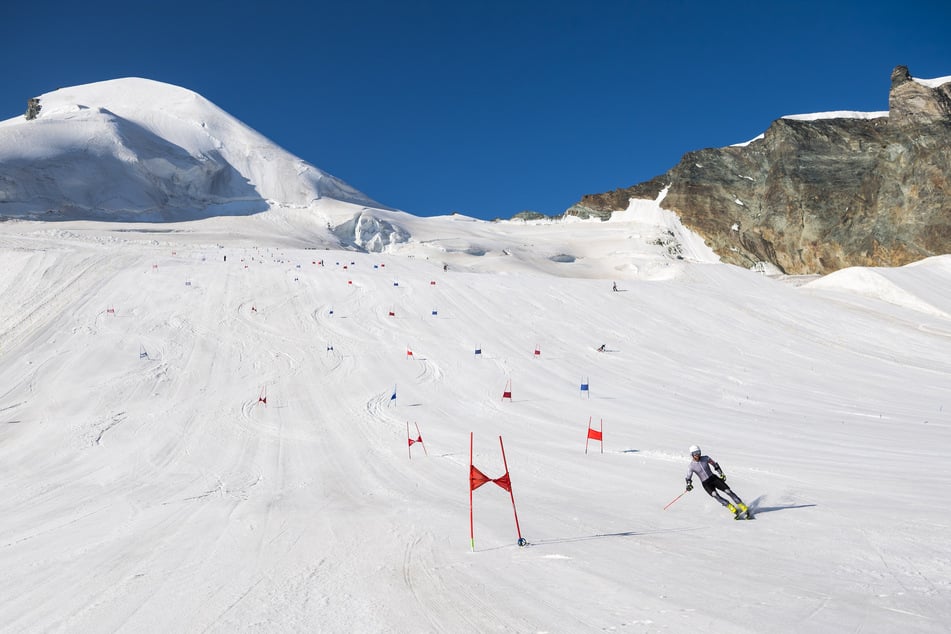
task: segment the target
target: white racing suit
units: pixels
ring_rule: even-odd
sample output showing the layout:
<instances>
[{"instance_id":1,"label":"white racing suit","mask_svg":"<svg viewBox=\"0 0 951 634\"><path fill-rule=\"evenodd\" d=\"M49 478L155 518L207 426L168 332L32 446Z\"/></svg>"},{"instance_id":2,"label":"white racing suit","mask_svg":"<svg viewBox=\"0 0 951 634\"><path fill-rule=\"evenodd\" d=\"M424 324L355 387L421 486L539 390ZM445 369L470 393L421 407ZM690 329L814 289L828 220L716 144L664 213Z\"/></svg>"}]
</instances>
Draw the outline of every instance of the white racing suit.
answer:
<instances>
[{"instance_id":1,"label":"white racing suit","mask_svg":"<svg viewBox=\"0 0 951 634\"><path fill-rule=\"evenodd\" d=\"M734 493L721 477L715 475L714 471L722 475L722 469L710 456L703 455L697 460L691 460L686 477L686 481L688 485L692 484L692 476L697 474L705 491L724 506L729 506L729 502L718 494L718 490L727 494L735 504L742 504L742 500Z\"/></svg>"}]
</instances>

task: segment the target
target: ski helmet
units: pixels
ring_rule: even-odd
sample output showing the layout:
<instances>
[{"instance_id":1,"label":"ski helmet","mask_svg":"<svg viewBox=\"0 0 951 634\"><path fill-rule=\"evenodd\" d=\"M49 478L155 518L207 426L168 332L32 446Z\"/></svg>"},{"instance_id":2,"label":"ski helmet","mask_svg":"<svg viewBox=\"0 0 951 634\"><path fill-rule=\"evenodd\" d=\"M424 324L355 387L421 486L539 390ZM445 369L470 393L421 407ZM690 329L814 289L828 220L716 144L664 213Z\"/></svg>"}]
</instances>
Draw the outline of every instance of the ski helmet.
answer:
<instances>
[{"instance_id":1,"label":"ski helmet","mask_svg":"<svg viewBox=\"0 0 951 634\"><path fill-rule=\"evenodd\" d=\"M701 454L701 451L699 447L695 445L692 445L689 449L690 454L693 455L697 455Z\"/></svg>"}]
</instances>

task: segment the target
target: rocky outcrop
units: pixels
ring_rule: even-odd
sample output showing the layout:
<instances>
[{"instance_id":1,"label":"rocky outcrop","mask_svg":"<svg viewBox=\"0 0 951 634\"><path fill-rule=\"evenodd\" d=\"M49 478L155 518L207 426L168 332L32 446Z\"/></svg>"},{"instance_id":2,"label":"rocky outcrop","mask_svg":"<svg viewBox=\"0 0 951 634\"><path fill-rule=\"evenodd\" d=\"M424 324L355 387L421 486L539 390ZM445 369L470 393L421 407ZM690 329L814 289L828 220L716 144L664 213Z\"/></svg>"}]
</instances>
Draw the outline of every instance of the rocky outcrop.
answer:
<instances>
[{"instance_id":1,"label":"rocky outcrop","mask_svg":"<svg viewBox=\"0 0 951 634\"><path fill-rule=\"evenodd\" d=\"M889 96L889 118L895 126L913 126L947 123L951 117L951 85L946 84L937 88L932 88L913 80L906 66L898 66L893 70L891 90Z\"/></svg>"},{"instance_id":2,"label":"rocky outcrop","mask_svg":"<svg viewBox=\"0 0 951 634\"><path fill-rule=\"evenodd\" d=\"M39 98L32 98L28 100L28 107L26 111L25 116L26 120L35 120L42 108Z\"/></svg>"},{"instance_id":3,"label":"rocky outcrop","mask_svg":"<svg viewBox=\"0 0 951 634\"><path fill-rule=\"evenodd\" d=\"M782 118L774 121L761 137L745 145L688 152L668 173L631 188L585 197L574 207L601 214L627 208L629 198L653 199L664 185L670 189L660 205L677 213L684 225L699 233L724 261L745 266L767 261L789 274L827 273L849 266L898 266L932 255L951 253L951 82L938 85L914 80L904 66L893 70L887 117Z\"/></svg>"},{"instance_id":4,"label":"rocky outcrop","mask_svg":"<svg viewBox=\"0 0 951 634\"><path fill-rule=\"evenodd\" d=\"M613 211L626 209L631 198L655 200L667 183L666 176L658 176L651 180L628 188L619 188L611 192L585 195L580 202L574 205L566 211L564 215L571 215L583 218L597 217L605 220L609 218Z\"/></svg>"}]
</instances>

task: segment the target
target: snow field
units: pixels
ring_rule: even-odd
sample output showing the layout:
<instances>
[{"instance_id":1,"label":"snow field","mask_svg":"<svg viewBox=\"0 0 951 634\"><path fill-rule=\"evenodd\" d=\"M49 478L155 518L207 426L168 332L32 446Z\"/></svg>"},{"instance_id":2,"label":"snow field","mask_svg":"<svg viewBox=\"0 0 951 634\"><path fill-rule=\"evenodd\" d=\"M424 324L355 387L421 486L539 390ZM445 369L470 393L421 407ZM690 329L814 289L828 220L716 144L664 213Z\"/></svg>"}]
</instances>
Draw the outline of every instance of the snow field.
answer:
<instances>
[{"instance_id":1,"label":"snow field","mask_svg":"<svg viewBox=\"0 0 951 634\"><path fill-rule=\"evenodd\" d=\"M173 234L154 241L102 242L89 233L10 231L2 236L0 287L6 298L0 335L0 561L3 631L539 631L944 631L951 610L951 556L947 515L937 499L950 477L940 468L949 439L951 327L942 313L919 308L949 306L947 259L878 273L904 292L880 298L846 276L796 288L731 266L677 262L666 279L617 276L612 259L593 280L591 260L565 265L582 276L552 276L542 234L527 226L540 261L455 255L449 271L420 244L419 257L306 250L275 242L256 246L222 237L220 249ZM664 512L662 508L683 490L688 445L696 443L721 463L735 491L758 512L756 522L736 522L698 487ZM498 437L503 437L522 534L533 545L519 549L508 493L490 483L474 492L475 553L469 547L467 474L470 431L475 433L474 464L491 478L503 473ZM604 453L583 450L588 416L604 420ZM406 423L419 425L429 456L414 445L407 457ZM589 379L590 400L579 393L581 379ZM513 402L500 398L511 378ZM615 275L626 292L609 291Z\"/></svg>"}]
</instances>

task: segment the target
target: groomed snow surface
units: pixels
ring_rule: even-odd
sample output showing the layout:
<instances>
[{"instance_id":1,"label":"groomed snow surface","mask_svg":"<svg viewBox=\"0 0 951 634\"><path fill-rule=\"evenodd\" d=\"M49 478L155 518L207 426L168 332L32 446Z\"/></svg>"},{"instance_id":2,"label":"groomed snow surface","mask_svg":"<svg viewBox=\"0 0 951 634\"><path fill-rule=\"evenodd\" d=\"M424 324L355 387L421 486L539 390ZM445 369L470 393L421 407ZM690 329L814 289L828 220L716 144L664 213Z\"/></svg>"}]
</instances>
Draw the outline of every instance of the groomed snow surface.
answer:
<instances>
[{"instance_id":1,"label":"groomed snow surface","mask_svg":"<svg viewBox=\"0 0 951 634\"><path fill-rule=\"evenodd\" d=\"M541 225L441 219L431 232L462 230L384 254L301 249L297 238L255 238L252 219L230 218L195 224L139 226L8 222L0 226L0 551L0 631L9 632L946 632L951 621L951 520L946 507L951 407L951 258L937 258L898 270L845 271L799 287L730 266L660 255L642 226L626 221ZM695 443L721 463L734 490L756 511L756 521L737 522L698 487L664 510L683 491L688 447ZM524 546L519 548L511 498L491 482L474 492L474 551L469 544L469 433L474 435L474 465L491 478L503 476L502 437ZM605 434L584 451L589 418ZM510 380L512 400L500 398Z\"/></svg>"}]
</instances>

